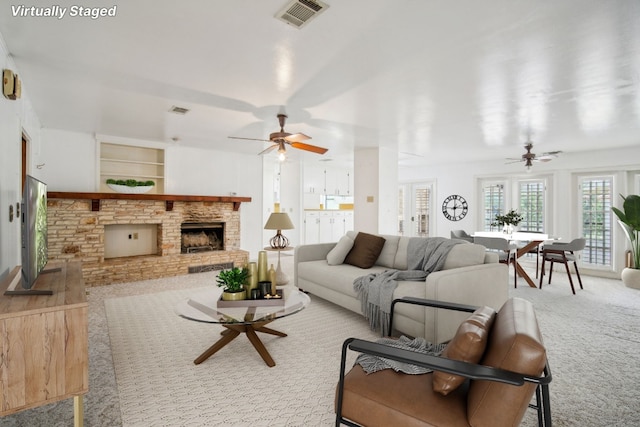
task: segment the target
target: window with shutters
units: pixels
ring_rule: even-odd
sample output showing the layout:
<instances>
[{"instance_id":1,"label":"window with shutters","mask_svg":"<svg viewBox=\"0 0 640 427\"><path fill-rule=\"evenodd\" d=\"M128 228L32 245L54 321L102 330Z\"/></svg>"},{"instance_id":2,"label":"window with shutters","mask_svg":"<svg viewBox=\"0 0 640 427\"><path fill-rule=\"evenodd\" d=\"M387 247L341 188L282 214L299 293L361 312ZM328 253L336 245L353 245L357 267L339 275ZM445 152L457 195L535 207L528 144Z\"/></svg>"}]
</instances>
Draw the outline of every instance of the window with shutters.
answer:
<instances>
[{"instance_id":1,"label":"window with shutters","mask_svg":"<svg viewBox=\"0 0 640 427\"><path fill-rule=\"evenodd\" d=\"M545 184L543 180L527 180L518 182L519 194L519 207L518 212L523 216L523 220L519 225L521 231L541 232L545 232Z\"/></svg>"},{"instance_id":2,"label":"window with shutters","mask_svg":"<svg viewBox=\"0 0 640 427\"><path fill-rule=\"evenodd\" d=\"M581 255L582 262L589 264L601 266L612 266L612 208L613 176L584 176L579 178L580 206L582 234L586 239L586 245Z\"/></svg>"}]
</instances>

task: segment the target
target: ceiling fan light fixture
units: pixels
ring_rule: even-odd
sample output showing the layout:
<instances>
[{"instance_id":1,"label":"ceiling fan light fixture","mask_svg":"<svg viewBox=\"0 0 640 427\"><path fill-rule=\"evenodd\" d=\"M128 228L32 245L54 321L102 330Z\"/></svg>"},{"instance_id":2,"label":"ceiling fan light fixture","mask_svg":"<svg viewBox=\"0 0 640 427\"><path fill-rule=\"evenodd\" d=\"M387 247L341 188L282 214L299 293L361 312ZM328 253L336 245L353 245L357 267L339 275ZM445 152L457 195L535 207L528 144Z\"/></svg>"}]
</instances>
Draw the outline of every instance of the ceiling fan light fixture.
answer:
<instances>
[{"instance_id":1,"label":"ceiling fan light fixture","mask_svg":"<svg viewBox=\"0 0 640 427\"><path fill-rule=\"evenodd\" d=\"M278 160L282 162L286 160L286 148L285 150L284 142L280 141L279 143L278 154Z\"/></svg>"}]
</instances>

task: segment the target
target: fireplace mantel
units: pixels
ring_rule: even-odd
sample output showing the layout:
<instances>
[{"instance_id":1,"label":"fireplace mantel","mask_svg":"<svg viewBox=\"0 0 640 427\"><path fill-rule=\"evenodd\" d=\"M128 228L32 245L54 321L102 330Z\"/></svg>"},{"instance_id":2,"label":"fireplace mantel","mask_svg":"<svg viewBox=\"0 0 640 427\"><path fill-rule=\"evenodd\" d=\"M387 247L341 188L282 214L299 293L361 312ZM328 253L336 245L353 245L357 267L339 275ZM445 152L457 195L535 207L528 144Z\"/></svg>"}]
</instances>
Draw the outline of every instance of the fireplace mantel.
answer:
<instances>
[{"instance_id":1,"label":"fireplace mantel","mask_svg":"<svg viewBox=\"0 0 640 427\"><path fill-rule=\"evenodd\" d=\"M175 201L198 202L208 202L233 203L233 210L237 212L242 202L251 202L251 197L221 196L185 195L149 194L102 193L76 192L59 192L49 191L46 196L51 199L89 199L92 201L91 206L92 211L100 211L100 200L106 199L143 200L159 200L165 202L165 211L173 211L173 204Z\"/></svg>"}]
</instances>

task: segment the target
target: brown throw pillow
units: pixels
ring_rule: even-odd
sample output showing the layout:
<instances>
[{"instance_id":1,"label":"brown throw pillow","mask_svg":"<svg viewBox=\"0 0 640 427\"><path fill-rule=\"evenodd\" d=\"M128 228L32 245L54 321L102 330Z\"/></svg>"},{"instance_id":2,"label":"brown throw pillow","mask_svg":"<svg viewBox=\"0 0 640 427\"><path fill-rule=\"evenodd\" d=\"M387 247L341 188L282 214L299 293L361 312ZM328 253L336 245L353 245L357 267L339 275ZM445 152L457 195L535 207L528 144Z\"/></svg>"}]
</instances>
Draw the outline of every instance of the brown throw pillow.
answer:
<instances>
[{"instance_id":1,"label":"brown throw pillow","mask_svg":"<svg viewBox=\"0 0 640 427\"><path fill-rule=\"evenodd\" d=\"M344 263L356 266L364 269L368 269L374 265L380 254L385 243L385 239L379 236L361 232L359 232L354 240L354 243L352 248L346 257Z\"/></svg>"},{"instance_id":2,"label":"brown throw pillow","mask_svg":"<svg viewBox=\"0 0 640 427\"><path fill-rule=\"evenodd\" d=\"M477 363L481 360L487 345L488 337L496 315L496 311L491 308L486 306L476 310L473 314L460 325L454 337L448 344L442 352L442 356L450 359L463 361L471 363ZM447 395L461 385L464 381L465 377L438 371L434 371L433 376L433 389L443 395Z\"/></svg>"}]
</instances>

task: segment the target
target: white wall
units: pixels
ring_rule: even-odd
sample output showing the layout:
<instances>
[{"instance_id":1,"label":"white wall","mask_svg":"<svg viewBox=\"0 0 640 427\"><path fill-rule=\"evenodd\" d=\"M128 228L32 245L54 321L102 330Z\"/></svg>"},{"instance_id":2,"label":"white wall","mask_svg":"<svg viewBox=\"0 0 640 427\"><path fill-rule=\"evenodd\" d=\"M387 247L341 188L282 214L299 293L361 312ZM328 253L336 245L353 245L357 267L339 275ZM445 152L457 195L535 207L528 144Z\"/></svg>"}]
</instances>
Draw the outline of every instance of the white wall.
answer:
<instances>
[{"instance_id":1,"label":"white wall","mask_svg":"<svg viewBox=\"0 0 640 427\"><path fill-rule=\"evenodd\" d=\"M250 252L252 256L265 244L254 237L262 234L261 216L262 208L262 163L258 156L232 153L178 146L169 146L157 141L156 146L166 146L165 157L165 194L180 194L222 196L234 195L253 198L251 203L241 203L241 248ZM49 191L96 192L98 187L97 141L93 135L59 130L43 129L41 149L35 159L35 164L44 164L41 169L37 169L37 177L48 184ZM137 144L137 140L117 137L119 142Z\"/></svg>"},{"instance_id":2,"label":"white wall","mask_svg":"<svg viewBox=\"0 0 640 427\"><path fill-rule=\"evenodd\" d=\"M36 172L39 179L48 184L48 191L79 192L97 192L96 179L96 145L94 135L87 133L81 133L62 130L43 128L41 133L42 139L39 153L34 158L34 164L40 165Z\"/></svg>"},{"instance_id":3,"label":"white wall","mask_svg":"<svg viewBox=\"0 0 640 427\"><path fill-rule=\"evenodd\" d=\"M22 97L17 100L9 100L0 94L0 147L1 151L0 160L0 280L6 277L9 272L16 266L21 264L20 255L20 220L15 217L16 211L16 204L21 201L21 137L23 130L28 136L29 142L29 150L38 153L40 138L40 125L37 117L33 111L28 95L28 84L23 81L22 90ZM15 73L20 74L14 63L8 55L8 51L0 34L0 69L10 69ZM27 171L36 177L32 161L27 166ZM10 220L9 209L13 205L14 219Z\"/></svg>"},{"instance_id":4,"label":"white wall","mask_svg":"<svg viewBox=\"0 0 640 427\"><path fill-rule=\"evenodd\" d=\"M453 229L477 230L483 224L478 207L480 205L479 180L490 177L531 178L539 176L551 177L552 187L547 189L551 194L551 230L544 230L551 234L569 240L579 236L580 220L578 213L579 201L577 197L577 176L586 173L609 173L615 176L614 194L628 194L637 191L631 184L633 171L640 171L640 146L622 149L613 149L576 153L564 153L559 157L548 163L536 163L529 174L521 163L506 164L500 159L462 164L444 164L417 168L400 167L399 172L399 180L403 183L435 181L434 208L436 218L434 235L448 237ZM441 214L441 203L450 194L460 194L469 202L469 212L463 220L454 222L448 220ZM624 238L619 227L614 226L614 272L616 276L623 266ZM622 200L618 196L614 200L615 206L620 206ZM606 272L591 271L591 273L606 275Z\"/></svg>"}]
</instances>

